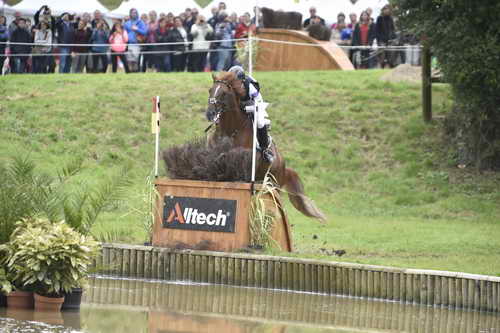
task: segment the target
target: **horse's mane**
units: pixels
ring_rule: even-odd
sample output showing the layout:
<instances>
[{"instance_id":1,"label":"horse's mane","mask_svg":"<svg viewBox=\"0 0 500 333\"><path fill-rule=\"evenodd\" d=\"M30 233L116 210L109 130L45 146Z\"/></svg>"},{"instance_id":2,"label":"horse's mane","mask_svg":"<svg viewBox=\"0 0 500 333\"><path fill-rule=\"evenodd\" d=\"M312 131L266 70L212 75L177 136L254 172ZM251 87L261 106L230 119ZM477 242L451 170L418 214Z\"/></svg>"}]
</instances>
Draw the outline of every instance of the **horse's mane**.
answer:
<instances>
[{"instance_id":1,"label":"horse's mane","mask_svg":"<svg viewBox=\"0 0 500 333\"><path fill-rule=\"evenodd\" d=\"M245 91L243 85L241 84L241 80L237 79L235 73L231 72L222 72L217 75L218 76L213 76L215 82L216 81L224 81L228 83L230 85L240 98L244 96L246 92Z\"/></svg>"}]
</instances>

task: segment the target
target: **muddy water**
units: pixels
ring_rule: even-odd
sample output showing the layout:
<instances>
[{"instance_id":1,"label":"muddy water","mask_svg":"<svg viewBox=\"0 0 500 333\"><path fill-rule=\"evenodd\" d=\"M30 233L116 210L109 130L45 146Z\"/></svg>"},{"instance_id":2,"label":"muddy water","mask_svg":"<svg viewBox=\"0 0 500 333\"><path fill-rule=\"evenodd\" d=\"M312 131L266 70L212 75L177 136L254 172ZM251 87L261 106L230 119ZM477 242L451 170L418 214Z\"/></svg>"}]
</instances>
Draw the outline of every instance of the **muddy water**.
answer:
<instances>
[{"instance_id":1,"label":"muddy water","mask_svg":"<svg viewBox=\"0 0 500 333\"><path fill-rule=\"evenodd\" d=\"M140 333L193 332L239 333L254 332L442 332L467 332L500 333L500 314L442 308L331 296L249 288L243 288L214 285L200 285L125 279L100 278L91 278L90 284L85 293L81 311L50 315L35 313L31 311L12 311L8 309L0 309L0 332L136 332Z\"/></svg>"}]
</instances>

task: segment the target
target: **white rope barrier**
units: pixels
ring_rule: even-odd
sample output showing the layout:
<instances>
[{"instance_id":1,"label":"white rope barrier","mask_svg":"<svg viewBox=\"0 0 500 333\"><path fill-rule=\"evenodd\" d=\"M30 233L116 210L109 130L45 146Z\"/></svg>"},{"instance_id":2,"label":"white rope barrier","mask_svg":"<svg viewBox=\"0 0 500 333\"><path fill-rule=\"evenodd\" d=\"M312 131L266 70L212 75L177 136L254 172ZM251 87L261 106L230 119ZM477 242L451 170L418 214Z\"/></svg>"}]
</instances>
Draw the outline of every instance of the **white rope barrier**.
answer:
<instances>
[{"instance_id":1,"label":"white rope barrier","mask_svg":"<svg viewBox=\"0 0 500 333\"><path fill-rule=\"evenodd\" d=\"M27 43L17 42L0 42L0 45L25 45L49 47L110 47L110 44L59 44L57 43L45 44ZM337 44L338 47L344 49L379 49L398 50L417 49L421 49L422 45L404 45L394 46L388 45L366 46L361 46L343 45ZM256 41L266 42L289 45L301 46L320 47L325 45L321 43L319 44L284 41L255 37L251 38ZM189 45L191 45L197 42L192 41L187 41L185 42L150 43L136 44L127 44L127 45L150 46ZM248 43L249 38L238 38L240 39L213 40L203 41L209 43L232 42L244 41Z\"/></svg>"},{"instance_id":2,"label":"white rope barrier","mask_svg":"<svg viewBox=\"0 0 500 333\"><path fill-rule=\"evenodd\" d=\"M119 52L113 52L109 51L104 53L89 52L85 53L76 52L66 53L39 53L9 54L4 56L17 57L42 56L72 56L73 54L78 56L83 55L91 56L94 55L122 55L120 54L126 55L130 53L129 51ZM231 51L236 51L236 48L232 48L230 49L211 49L197 50L175 51L142 51L139 53L144 54L185 54L196 53L209 52L207 53L215 52L219 52L228 50Z\"/></svg>"},{"instance_id":3,"label":"white rope barrier","mask_svg":"<svg viewBox=\"0 0 500 333\"><path fill-rule=\"evenodd\" d=\"M65 44L61 43L41 44L32 43L14 42L0 42L0 45L4 44L13 45L25 45L40 46L63 47L87 47L91 46L98 47L109 47L110 45L109 43L105 44L93 44L89 43L83 44ZM127 43L127 45L150 46L155 46L176 45L188 45L200 42L188 41L185 42L177 42L155 43ZM233 41L231 42L240 41L248 41L248 38L238 38L240 39L212 40L208 40L203 42L216 43L224 42Z\"/></svg>"}]
</instances>

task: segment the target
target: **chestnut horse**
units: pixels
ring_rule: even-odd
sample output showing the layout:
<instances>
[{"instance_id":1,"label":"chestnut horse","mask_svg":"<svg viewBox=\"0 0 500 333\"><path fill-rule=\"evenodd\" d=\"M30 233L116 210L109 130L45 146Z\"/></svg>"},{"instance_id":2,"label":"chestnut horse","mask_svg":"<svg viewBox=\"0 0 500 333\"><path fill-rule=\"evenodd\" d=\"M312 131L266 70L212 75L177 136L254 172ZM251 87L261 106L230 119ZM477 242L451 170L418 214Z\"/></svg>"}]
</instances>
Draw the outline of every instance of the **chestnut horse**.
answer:
<instances>
[{"instance_id":1,"label":"chestnut horse","mask_svg":"<svg viewBox=\"0 0 500 333\"><path fill-rule=\"evenodd\" d=\"M223 72L216 76L212 75L213 79L213 85L209 91L209 101L208 108L206 112L207 119L215 125L215 131L209 135L209 144L215 139L219 137L228 137L232 138L234 145L240 147L251 150L253 146L253 125L252 118L240 109L240 99L246 93L241 80L237 79L234 73L228 72ZM259 152L257 152L256 161L256 180L263 180L268 170L273 176L280 188L285 188L294 207L308 217L316 218L323 222L326 222L326 217L304 193L304 188L298 175L293 169L286 167L284 158L282 157L273 141L272 148L275 157L272 165L262 159Z\"/></svg>"}]
</instances>

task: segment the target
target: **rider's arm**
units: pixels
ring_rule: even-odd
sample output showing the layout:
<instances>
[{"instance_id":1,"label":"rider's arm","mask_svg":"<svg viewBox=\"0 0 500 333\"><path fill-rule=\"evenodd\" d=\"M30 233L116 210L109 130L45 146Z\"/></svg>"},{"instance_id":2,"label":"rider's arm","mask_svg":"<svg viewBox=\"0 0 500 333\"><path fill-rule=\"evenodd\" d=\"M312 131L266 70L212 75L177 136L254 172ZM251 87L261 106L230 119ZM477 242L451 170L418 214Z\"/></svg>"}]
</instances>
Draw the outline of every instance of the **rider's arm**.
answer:
<instances>
[{"instance_id":1,"label":"rider's arm","mask_svg":"<svg viewBox=\"0 0 500 333\"><path fill-rule=\"evenodd\" d=\"M250 98L256 102L263 102L263 99L260 93L254 86L251 82L249 85L249 94Z\"/></svg>"}]
</instances>

